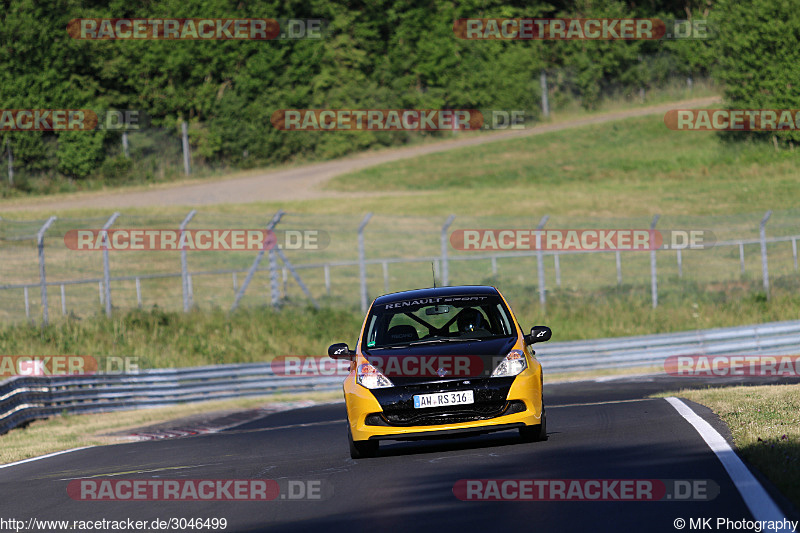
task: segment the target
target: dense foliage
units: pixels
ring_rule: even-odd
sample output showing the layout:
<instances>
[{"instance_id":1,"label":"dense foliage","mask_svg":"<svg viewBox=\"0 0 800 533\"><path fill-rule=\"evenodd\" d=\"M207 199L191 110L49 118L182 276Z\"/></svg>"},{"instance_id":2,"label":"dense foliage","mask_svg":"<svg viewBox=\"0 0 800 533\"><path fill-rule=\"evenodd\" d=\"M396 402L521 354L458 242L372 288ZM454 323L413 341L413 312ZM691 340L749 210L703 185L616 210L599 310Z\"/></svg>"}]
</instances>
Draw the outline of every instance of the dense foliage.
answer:
<instances>
[{"instance_id":1,"label":"dense foliage","mask_svg":"<svg viewBox=\"0 0 800 533\"><path fill-rule=\"evenodd\" d=\"M317 134L278 131L269 124L274 110L290 108L453 108L522 110L535 121L540 113L540 71L550 72L551 103L576 102L593 109L610 90L633 94L662 84L672 77L704 76L716 56L709 41L474 41L455 38L452 21L468 17L656 17L672 19L706 16L710 11L705 2L656 0L640 3L605 0L578 0L547 3L503 0L453 2L316 0L312 1L154 0L141 4L124 1L36 0L4 0L0 28L0 109L66 108L71 109L136 109L151 117L150 130L177 140L181 122L187 120L194 159L210 165L243 168L301 158L329 158L373 146L407 143L410 133L344 132ZM230 41L76 40L65 31L69 20L82 17L135 18L225 17L250 18L321 18L330 21L326 38L264 41ZM789 89L781 76L797 76L793 61L799 47L778 45L792 36L796 45L798 18L788 2L758 1L771 9L755 18L735 1L723 2L736 41L719 38L727 56L720 61L720 78L737 86L727 93L735 100L752 93L745 77L766 54L782 56L768 75L752 81L770 85L779 97L773 102L788 105ZM85 133L3 132L2 141L12 144L17 169L55 179L124 176L132 164L121 155L120 132L101 130ZM782 21L757 39L746 40L748 27L778 16ZM154 136L149 140L156 148L164 143Z\"/></svg>"}]
</instances>

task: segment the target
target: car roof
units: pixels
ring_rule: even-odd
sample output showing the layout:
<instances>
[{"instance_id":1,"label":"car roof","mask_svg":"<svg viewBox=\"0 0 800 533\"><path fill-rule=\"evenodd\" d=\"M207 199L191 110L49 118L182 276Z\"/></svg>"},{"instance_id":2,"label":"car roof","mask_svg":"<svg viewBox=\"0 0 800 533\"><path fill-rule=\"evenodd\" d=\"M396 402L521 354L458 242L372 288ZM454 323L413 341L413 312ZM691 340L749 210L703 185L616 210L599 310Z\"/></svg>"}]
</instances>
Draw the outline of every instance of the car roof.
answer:
<instances>
[{"instance_id":1,"label":"car roof","mask_svg":"<svg viewBox=\"0 0 800 533\"><path fill-rule=\"evenodd\" d=\"M384 304L398 301L414 299L434 297L443 297L461 295L498 295L499 291L494 286L467 285L462 286L453 286L430 288L419 289L399 292L383 295L375 299L375 304Z\"/></svg>"}]
</instances>

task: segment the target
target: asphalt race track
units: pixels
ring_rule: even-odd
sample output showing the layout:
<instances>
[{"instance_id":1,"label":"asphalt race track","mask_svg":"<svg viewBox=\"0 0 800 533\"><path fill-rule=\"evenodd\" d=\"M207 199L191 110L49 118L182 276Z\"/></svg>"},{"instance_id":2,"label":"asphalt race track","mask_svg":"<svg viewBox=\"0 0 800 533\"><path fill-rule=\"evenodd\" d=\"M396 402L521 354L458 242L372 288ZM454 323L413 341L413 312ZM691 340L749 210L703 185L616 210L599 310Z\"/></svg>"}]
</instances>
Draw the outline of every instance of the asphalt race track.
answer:
<instances>
[{"instance_id":1,"label":"asphalt race track","mask_svg":"<svg viewBox=\"0 0 800 533\"><path fill-rule=\"evenodd\" d=\"M644 399L651 393L702 384L699 378L655 377L549 385L544 388L548 417L548 441L522 444L515 431L448 440L383 443L379 457L355 462L348 457L343 403L329 404L272 414L221 433L184 438L140 442L85 449L0 469L0 518L52 520L145 520L202 517L227 519L227 531L411 531L676 531L675 519L688 520L702 518L754 519L733 482L700 434L664 399ZM533 479L542 480L603 479L698 480L719 486L719 494L711 500L609 501L462 501L454 495L453 486L462 479ZM284 498L258 502L204 501L75 501L66 494L70 479L276 479ZM708 409L688 404L727 439L727 430ZM708 379L713 386L744 383L745 379ZM299 495L299 486L315 491L315 499L289 499ZM747 382L760 384L798 381L747 378ZM790 519L797 519L779 496L775 499Z\"/></svg>"}]
</instances>

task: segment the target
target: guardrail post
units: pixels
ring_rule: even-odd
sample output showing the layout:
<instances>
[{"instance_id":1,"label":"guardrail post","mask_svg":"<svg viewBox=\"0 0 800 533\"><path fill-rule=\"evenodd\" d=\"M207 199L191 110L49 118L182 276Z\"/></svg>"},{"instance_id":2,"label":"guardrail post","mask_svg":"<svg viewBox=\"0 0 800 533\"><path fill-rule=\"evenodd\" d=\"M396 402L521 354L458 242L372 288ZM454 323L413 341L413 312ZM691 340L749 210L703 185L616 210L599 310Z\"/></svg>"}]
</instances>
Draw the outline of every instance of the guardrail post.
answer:
<instances>
[{"instance_id":1,"label":"guardrail post","mask_svg":"<svg viewBox=\"0 0 800 533\"><path fill-rule=\"evenodd\" d=\"M537 226L536 231L537 264L539 292L539 299L542 312L545 312L546 308L546 296L545 277L543 256L542 243L542 235L541 231L549 219L549 215L544 215Z\"/></svg>"},{"instance_id":2,"label":"guardrail post","mask_svg":"<svg viewBox=\"0 0 800 533\"><path fill-rule=\"evenodd\" d=\"M43 224L37 234L37 241L39 265L41 293L41 299L43 310L43 326L47 326L49 319L46 282L44 247L44 234L58 217L52 216Z\"/></svg>"},{"instance_id":3,"label":"guardrail post","mask_svg":"<svg viewBox=\"0 0 800 533\"><path fill-rule=\"evenodd\" d=\"M236 294L235 299L230 310L232 312L238 308L239 303L251 281L265 253L266 249L262 247L250 268L244 281ZM271 232L279 222L285 213L282 209L279 209L268 224L267 227L267 232ZM277 240L273 247L277 246Z\"/></svg>"},{"instance_id":4,"label":"guardrail post","mask_svg":"<svg viewBox=\"0 0 800 533\"><path fill-rule=\"evenodd\" d=\"M760 231L760 241L761 253L762 271L763 285L768 301L770 297L769 282L769 278L766 243L765 227L772 214L772 210L768 210L760 222L759 233Z\"/></svg>"},{"instance_id":5,"label":"guardrail post","mask_svg":"<svg viewBox=\"0 0 800 533\"><path fill-rule=\"evenodd\" d=\"M358 243L359 265L360 289L360 300L362 313L366 312L367 308L367 295L366 272L364 238L364 229L372 217L373 215L371 212L366 214L358 228Z\"/></svg>"},{"instance_id":6,"label":"guardrail post","mask_svg":"<svg viewBox=\"0 0 800 533\"><path fill-rule=\"evenodd\" d=\"M449 284L448 246L447 232L455 217L452 213L447 219L441 229L441 246L442 268L442 277L441 282L442 286L448 286Z\"/></svg>"},{"instance_id":7,"label":"guardrail post","mask_svg":"<svg viewBox=\"0 0 800 533\"><path fill-rule=\"evenodd\" d=\"M181 246L181 273L182 281L183 303L184 312L188 312L192 304L190 295L188 278L187 257L186 246ZM183 242L183 233L186 227L195 215L197 211L193 209L186 215L179 227L181 241Z\"/></svg>"},{"instance_id":8,"label":"guardrail post","mask_svg":"<svg viewBox=\"0 0 800 533\"><path fill-rule=\"evenodd\" d=\"M650 252L651 274L651 287L652 307L656 308L658 304L657 274L656 257L656 251L653 247ZM655 242L653 233L660 217L657 213L653 218L650 227L651 234L650 242Z\"/></svg>"},{"instance_id":9,"label":"guardrail post","mask_svg":"<svg viewBox=\"0 0 800 533\"><path fill-rule=\"evenodd\" d=\"M120 215L120 212L115 212L104 225L102 229L103 255L104 288L105 292L105 310L107 317L111 318L112 308L110 282L109 262L108 251L109 244L108 241L108 230Z\"/></svg>"}]
</instances>

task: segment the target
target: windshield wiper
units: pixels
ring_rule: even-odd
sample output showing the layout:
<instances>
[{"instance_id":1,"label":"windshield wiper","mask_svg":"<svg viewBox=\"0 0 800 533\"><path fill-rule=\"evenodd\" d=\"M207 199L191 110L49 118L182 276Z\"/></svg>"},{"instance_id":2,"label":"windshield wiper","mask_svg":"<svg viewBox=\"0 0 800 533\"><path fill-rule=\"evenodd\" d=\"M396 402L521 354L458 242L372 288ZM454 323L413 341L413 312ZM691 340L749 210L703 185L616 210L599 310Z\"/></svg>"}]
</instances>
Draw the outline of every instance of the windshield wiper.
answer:
<instances>
[{"instance_id":1,"label":"windshield wiper","mask_svg":"<svg viewBox=\"0 0 800 533\"><path fill-rule=\"evenodd\" d=\"M432 339L416 341L407 344L410 345L414 345L429 344L438 343L461 342L467 342L480 341L485 339L483 338L474 338L474 339L459 337L455 337L453 338L446 338Z\"/></svg>"},{"instance_id":2,"label":"windshield wiper","mask_svg":"<svg viewBox=\"0 0 800 533\"><path fill-rule=\"evenodd\" d=\"M397 344L382 346L376 346L372 349L387 349L406 348L419 345L456 342L480 342L489 339L498 338L496 337L468 338L457 337L452 338L425 339L402 344Z\"/></svg>"}]
</instances>

